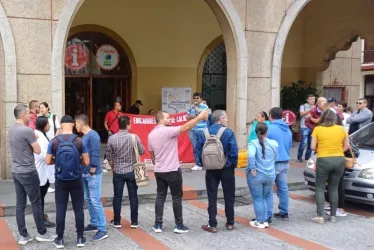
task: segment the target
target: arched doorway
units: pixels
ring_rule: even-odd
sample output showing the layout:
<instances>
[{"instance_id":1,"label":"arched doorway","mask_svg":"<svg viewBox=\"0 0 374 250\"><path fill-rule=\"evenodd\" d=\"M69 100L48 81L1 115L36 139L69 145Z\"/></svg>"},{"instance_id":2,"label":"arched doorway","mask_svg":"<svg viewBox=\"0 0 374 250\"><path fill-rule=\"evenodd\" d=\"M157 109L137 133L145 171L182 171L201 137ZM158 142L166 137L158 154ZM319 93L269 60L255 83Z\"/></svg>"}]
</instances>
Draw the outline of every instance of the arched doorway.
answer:
<instances>
[{"instance_id":1,"label":"arched doorway","mask_svg":"<svg viewBox=\"0 0 374 250\"><path fill-rule=\"evenodd\" d=\"M227 76L227 70L226 49L223 41L212 50L206 59L203 70L202 79L202 93L208 104L213 110L219 109L226 110L226 98Z\"/></svg>"},{"instance_id":2,"label":"arched doorway","mask_svg":"<svg viewBox=\"0 0 374 250\"><path fill-rule=\"evenodd\" d=\"M104 127L104 119L107 112L112 109L114 102L120 102L123 107L128 107L130 103L131 87L131 70L128 57L118 42L106 34L99 32L80 32L69 37L66 44L65 55L65 113L74 117L78 114L82 113L87 114L90 118L90 124L100 135L102 141L106 141L106 130Z\"/></svg>"}]
</instances>

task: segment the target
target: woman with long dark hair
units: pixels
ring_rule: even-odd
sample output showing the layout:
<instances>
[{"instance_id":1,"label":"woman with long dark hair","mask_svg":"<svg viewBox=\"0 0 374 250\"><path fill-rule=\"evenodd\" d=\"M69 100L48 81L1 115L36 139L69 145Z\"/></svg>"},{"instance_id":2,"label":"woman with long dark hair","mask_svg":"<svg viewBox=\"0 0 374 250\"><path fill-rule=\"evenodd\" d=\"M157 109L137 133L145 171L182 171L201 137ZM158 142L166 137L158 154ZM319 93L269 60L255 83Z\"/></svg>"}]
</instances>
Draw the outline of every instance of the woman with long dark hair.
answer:
<instances>
[{"instance_id":1,"label":"woman with long dark hair","mask_svg":"<svg viewBox=\"0 0 374 250\"><path fill-rule=\"evenodd\" d=\"M247 179L248 186L253 200L253 203L256 216L256 220L249 221L251 225L258 228L265 228L269 226L267 215L267 204L266 199L272 188L275 178L275 162L278 150L278 143L274 140L266 138L268 129L267 125L259 122L255 130L257 138L248 143L248 165L246 169Z\"/></svg>"},{"instance_id":2,"label":"woman with long dark hair","mask_svg":"<svg viewBox=\"0 0 374 250\"><path fill-rule=\"evenodd\" d=\"M49 140L46 133L50 129L50 125L47 117L39 116L36 120L36 127L34 132L38 138L37 140L40 146L41 150L41 154L34 154L36 168L39 176L40 184L40 189L42 205L42 208L44 216L44 225L47 227L54 227L55 223L49 221L48 216L44 212L45 197L48 191L50 185L49 178L50 180L49 167L54 169L54 165L50 166L46 164L46 156L49 143Z\"/></svg>"},{"instance_id":3,"label":"woman with long dark hair","mask_svg":"<svg viewBox=\"0 0 374 250\"><path fill-rule=\"evenodd\" d=\"M252 125L252 126L249 138L248 137L248 142L249 142L257 138L256 129L257 125L260 123L266 123L266 125L269 125L270 123L269 118L266 112L264 111L262 111L258 113L254 122Z\"/></svg>"},{"instance_id":4,"label":"woman with long dark hair","mask_svg":"<svg viewBox=\"0 0 374 250\"><path fill-rule=\"evenodd\" d=\"M331 212L330 221L335 222L336 220L336 214L338 203L338 186L345 169L345 160L344 153L349 147L348 135L343 126L338 125L338 118L335 112L331 110L326 110L321 116L318 126L313 130L311 147L313 151L317 152L316 173L316 193L317 217L313 218L311 222L322 224L325 222L324 213L325 193L326 183L328 183L328 189Z\"/></svg>"}]
</instances>

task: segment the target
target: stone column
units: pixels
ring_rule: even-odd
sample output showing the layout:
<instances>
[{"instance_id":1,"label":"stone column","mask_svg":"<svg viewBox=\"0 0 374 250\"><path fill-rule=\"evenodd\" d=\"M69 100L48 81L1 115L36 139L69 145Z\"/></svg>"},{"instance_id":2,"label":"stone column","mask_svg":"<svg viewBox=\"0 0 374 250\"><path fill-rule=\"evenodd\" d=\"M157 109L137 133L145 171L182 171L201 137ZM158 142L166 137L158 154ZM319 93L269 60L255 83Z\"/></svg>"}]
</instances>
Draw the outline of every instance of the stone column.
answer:
<instances>
[{"instance_id":1,"label":"stone column","mask_svg":"<svg viewBox=\"0 0 374 250\"><path fill-rule=\"evenodd\" d=\"M278 31L286 11L291 1L289 0L247 0L246 5L246 36L248 47L248 87L247 91L248 99L248 104L247 123L253 120L258 112L263 111L268 112L272 106L272 92L274 93L271 86L272 68L272 59L274 46Z\"/></svg>"}]
</instances>

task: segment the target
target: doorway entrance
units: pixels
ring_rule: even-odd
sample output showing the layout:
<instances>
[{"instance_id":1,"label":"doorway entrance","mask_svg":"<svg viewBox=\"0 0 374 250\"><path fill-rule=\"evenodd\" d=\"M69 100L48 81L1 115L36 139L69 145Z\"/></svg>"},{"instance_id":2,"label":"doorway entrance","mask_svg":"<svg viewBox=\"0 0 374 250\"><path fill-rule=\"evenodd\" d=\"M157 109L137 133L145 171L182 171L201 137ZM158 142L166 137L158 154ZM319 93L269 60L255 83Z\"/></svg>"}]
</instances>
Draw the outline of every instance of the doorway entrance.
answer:
<instances>
[{"instance_id":1,"label":"doorway entrance","mask_svg":"<svg viewBox=\"0 0 374 250\"><path fill-rule=\"evenodd\" d=\"M106 113L112 109L114 102L120 102L123 107L128 107L130 103L131 79L131 71L127 57L119 45L112 39L104 34L97 32L86 32L75 35L68 40L66 48L65 63L65 113L72 116L73 118L80 114L85 114L89 116L90 120L90 126L98 132L103 142L107 141L107 133L104 124L104 120Z\"/></svg>"}]
</instances>

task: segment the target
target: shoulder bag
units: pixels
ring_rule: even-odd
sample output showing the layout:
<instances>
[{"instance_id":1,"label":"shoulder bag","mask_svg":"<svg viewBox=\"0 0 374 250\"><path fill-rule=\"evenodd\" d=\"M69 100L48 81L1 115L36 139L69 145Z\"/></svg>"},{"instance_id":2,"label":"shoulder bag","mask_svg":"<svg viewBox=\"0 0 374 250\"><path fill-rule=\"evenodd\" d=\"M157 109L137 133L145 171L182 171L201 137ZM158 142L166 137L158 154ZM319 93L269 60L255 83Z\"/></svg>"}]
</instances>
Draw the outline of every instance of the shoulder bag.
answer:
<instances>
[{"instance_id":1,"label":"shoulder bag","mask_svg":"<svg viewBox=\"0 0 374 250\"><path fill-rule=\"evenodd\" d=\"M147 170L145 164L145 163L140 162L140 160L138 148L135 134L131 134L132 142L133 140L133 145L136 157L136 162L134 165L134 171L135 175L136 183L138 187L147 186L149 183L149 178L147 174Z\"/></svg>"}]
</instances>

